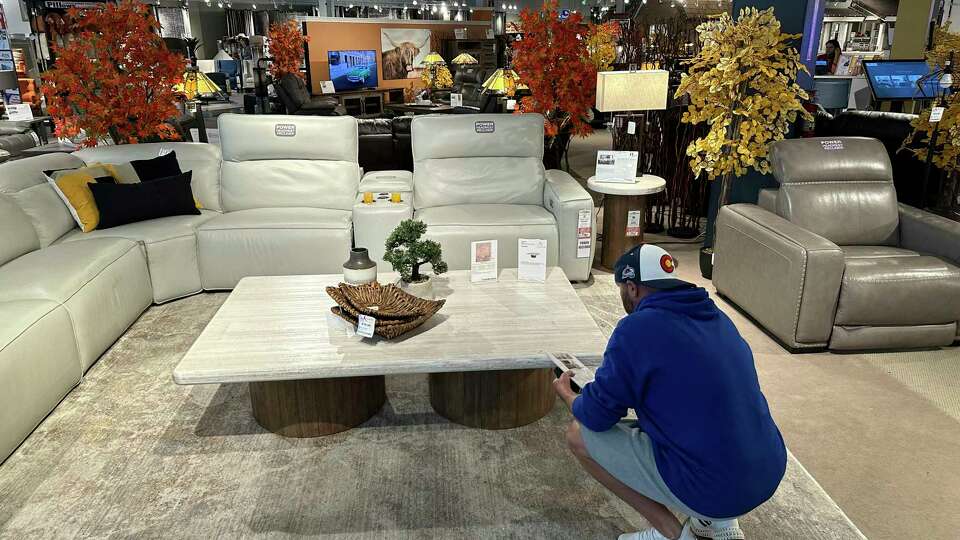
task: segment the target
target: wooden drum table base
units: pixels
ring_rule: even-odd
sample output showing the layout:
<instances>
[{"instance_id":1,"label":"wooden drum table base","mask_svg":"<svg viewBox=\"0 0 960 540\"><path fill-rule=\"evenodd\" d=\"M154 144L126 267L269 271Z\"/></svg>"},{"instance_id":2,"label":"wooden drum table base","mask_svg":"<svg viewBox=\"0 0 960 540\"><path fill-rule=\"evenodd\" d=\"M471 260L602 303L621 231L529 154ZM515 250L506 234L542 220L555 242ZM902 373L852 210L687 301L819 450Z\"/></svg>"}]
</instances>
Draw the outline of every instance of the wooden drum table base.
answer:
<instances>
[{"instance_id":1,"label":"wooden drum table base","mask_svg":"<svg viewBox=\"0 0 960 540\"><path fill-rule=\"evenodd\" d=\"M459 372L429 374L429 383L431 404L437 413L454 422L471 427L486 429L505 429L518 427L529 424L543 417L553 408L556 397L551 383L555 378L553 369L521 369L515 370Z\"/></svg>"},{"instance_id":2,"label":"wooden drum table base","mask_svg":"<svg viewBox=\"0 0 960 540\"><path fill-rule=\"evenodd\" d=\"M358 426L376 414L382 407L386 399L384 376L361 377L255 382L249 384L253 415L261 426L275 433L288 437L317 437L337 433Z\"/></svg>"}]
</instances>

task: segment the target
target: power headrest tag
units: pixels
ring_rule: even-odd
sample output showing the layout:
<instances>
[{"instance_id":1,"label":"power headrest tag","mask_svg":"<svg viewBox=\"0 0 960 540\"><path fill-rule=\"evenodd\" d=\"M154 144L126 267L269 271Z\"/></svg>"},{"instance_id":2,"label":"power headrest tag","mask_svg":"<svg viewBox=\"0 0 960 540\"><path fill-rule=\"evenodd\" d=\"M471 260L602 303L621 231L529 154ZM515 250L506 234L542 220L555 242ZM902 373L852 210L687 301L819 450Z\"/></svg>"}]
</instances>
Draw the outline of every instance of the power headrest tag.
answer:
<instances>
[{"instance_id":1,"label":"power headrest tag","mask_svg":"<svg viewBox=\"0 0 960 540\"><path fill-rule=\"evenodd\" d=\"M495 121L475 121L475 130L477 134L494 133L495 131Z\"/></svg>"},{"instance_id":2,"label":"power headrest tag","mask_svg":"<svg viewBox=\"0 0 960 540\"><path fill-rule=\"evenodd\" d=\"M275 135L279 137L296 137L296 124L275 124Z\"/></svg>"}]
</instances>

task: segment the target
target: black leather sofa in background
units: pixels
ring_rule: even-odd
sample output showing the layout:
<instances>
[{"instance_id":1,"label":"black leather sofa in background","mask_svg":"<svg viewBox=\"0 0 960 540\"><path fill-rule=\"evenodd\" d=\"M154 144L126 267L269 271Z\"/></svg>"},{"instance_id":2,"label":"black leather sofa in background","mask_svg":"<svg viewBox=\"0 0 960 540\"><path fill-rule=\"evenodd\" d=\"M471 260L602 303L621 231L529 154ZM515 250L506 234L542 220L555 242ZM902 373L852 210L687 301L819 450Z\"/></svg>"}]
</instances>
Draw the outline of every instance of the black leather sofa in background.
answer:
<instances>
[{"instance_id":1,"label":"black leather sofa in background","mask_svg":"<svg viewBox=\"0 0 960 540\"><path fill-rule=\"evenodd\" d=\"M406 116L399 116L394 118L358 119L359 143L359 163L364 171L393 170L413 170L413 163L410 130L412 117Z\"/></svg>"}]
</instances>

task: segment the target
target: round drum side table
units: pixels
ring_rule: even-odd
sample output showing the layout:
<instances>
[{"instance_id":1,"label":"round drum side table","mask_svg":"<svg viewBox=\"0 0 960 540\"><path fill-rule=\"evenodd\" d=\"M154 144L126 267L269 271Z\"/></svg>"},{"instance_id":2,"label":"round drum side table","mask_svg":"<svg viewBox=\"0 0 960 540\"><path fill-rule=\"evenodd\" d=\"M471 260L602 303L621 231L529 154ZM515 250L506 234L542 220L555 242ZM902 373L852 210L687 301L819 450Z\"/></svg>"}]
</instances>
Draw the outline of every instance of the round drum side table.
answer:
<instances>
[{"instance_id":1,"label":"round drum side table","mask_svg":"<svg viewBox=\"0 0 960 540\"><path fill-rule=\"evenodd\" d=\"M622 183L597 181L594 176L588 179L587 185L590 190L604 195L603 202L604 209L602 250L600 263L603 268L611 270L620 256L631 248L642 243L646 212L646 196L662 192L667 184L664 178L650 174L646 174L636 178L636 183ZM629 219L631 212L638 212L639 219L631 223Z\"/></svg>"}]
</instances>

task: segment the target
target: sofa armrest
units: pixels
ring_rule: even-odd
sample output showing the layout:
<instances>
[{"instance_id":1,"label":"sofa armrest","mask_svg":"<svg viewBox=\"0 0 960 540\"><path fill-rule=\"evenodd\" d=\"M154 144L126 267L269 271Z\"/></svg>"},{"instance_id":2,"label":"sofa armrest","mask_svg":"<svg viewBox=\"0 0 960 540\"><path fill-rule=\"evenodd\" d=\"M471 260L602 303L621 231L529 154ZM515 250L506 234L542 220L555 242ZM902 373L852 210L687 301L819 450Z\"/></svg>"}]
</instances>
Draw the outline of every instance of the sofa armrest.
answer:
<instances>
[{"instance_id":1,"label":"sofa armrest","mask_svg":"<svg viewBox=\"0 0 960 540\"><path fill-rule=\"evenodd\" d=\"M955 264L960 265L960 223L901 203L899 207L900 229L900 247L940 257L948 260Z\"/></svg>"},{"instance_id":2,"label":"sofa armrest","mask_svg":"<svg viewBox=\"0 0 960 540\"><path fill-rule=\"evenodd\" d=\"M554 215L557 221L559 243L558 255L559 264L570 281L584 281L589 279L594 253L596 236L594 223L595 217L592 197L581 185L566 172L559 170L547 170L543 201L544 207ZM589 247L584 250L577 249L580 242L578 231L581 212L589 218Z\"/></svg>"},{"instance_id":3,"label":"sofa armrest","mask_svg":"<svg viewBox=\"0 0 960 540\"><path fill-rule=\"evenodd\" d=\"M729 298L788 346L796 349L826 346L830 338L845 264L842 250L832 242L755 205L736 204L723 207L717 217L713 281L718 292Z\"/></svg>"}]
</instances>

